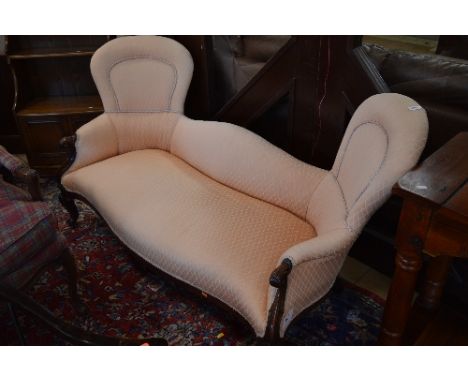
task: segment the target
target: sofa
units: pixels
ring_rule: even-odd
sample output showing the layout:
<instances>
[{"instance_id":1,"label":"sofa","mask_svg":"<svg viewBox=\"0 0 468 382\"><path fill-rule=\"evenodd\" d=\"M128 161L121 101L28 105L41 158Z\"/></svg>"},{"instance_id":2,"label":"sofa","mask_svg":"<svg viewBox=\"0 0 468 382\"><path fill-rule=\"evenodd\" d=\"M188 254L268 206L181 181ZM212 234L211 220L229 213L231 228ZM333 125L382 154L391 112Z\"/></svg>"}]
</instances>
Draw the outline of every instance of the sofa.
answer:
<instances>
[{"instance_id":1,"label":"sofa","mask_svg":"<svg viewBox=\"0 0 468 382\"><path fill-rule=\"evenodd\" d=\"M460 132L468 131L468 60L464 59L443 56L438 54L426 54L397 50L392 50L373 44L358 47L362 52L362 58L368 62L367 66L373 66L373 70L369 70L368 74L372 80L380 85L375 90L379 92L394 92L406 95L416 100L422 105L427 112L429 122L431 127L423 157L427 157L434 152Z\"/></svg>"},{"instance_id":2,"label":"sofa","mask_svg":"<svg viewBox=\"0 0 468 382\"><path fill-rule=\"evenodd\" d=\"M425 144L428 129L425 111L410 98L396 94L382 94L370 98L359 107L349 124L332 170L327 171L300 161L246 129L228 123L191 120L183 115L184 101L193 70L192 58L185 48L171 39L153 36L121 37L106 44L96 51L91 61L91 70L105 109L104 113L76 131L76 136L65 139L63 144L70 149L70 162L61 179L61 200L75 222L78 216L74 201L79 198L94 207L121 241L144 262L223 304L247 321L257 337L272 341L282 337L290 324L302 311L322 298L332 287L348 251L369 218L390 195L393 184L416 164Z\"/></svg>"}]
</instances>

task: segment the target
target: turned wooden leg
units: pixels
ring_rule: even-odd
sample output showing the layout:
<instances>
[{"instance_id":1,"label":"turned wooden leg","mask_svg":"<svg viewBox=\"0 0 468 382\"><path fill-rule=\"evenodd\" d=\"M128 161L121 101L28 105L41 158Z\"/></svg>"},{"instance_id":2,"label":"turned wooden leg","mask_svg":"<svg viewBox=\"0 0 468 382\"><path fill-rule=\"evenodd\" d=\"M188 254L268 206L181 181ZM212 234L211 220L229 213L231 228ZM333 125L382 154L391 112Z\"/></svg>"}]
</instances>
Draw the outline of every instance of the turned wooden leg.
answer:
<instances>
[{"instance_id":1,"label":"turned wooden leg","mask_svg":"<svg viewBox=\"0 0 468 382\"><path fill-rule=\"evenodd\" d=\"M395 271L387 298L379 340L379 344L386 345L400 345L405 330L410 313L418 274L422 264L422 253L423 239L427 231L431 215L431 210L411 200L405 200L403 206L400 218L396 242L397 250L395 262Z\"/></svg>"},{"instance_id":2,"label":"turned wooden leg","mask_svg":"<svg viewBox=\"0 0 468 382\"><path fill-rule=\"evenodd\" d=\"M431 258L426 271L422 292L416 301L419 306L430 312L436 311L439 307L443 292L443 290L451 264L452 258L445 256L437 256L439 257Z\"/></svg>"},{"instance_id":3,"label":"turned wooden leg","mask_svg":"<svg viewBox=\"0 0 468 382\"><path fill-rule=\"evenodd\" d=\"M63 190L61 190L61 192L59 196L59 200L63 207L66 209L70 216L69 223L72 228L76 227L77 221L79 216L79 212L74 200L74 199L67 191Z\"/></svg>"},{"instance_id":4,"label":"turned wooden leg","mask_svg":"<svg viewBox=\"0 0 468 382\"><path fill-rule=\"evenodd\" d=\"M69 295L76 310L81 314L85 314L87 311L86 307L79 298L77 289L78 277L77 269L75 259L67 247L64 251L61 257L62 263L67 274L68 278Z\"/></svg>"}]
</instances>

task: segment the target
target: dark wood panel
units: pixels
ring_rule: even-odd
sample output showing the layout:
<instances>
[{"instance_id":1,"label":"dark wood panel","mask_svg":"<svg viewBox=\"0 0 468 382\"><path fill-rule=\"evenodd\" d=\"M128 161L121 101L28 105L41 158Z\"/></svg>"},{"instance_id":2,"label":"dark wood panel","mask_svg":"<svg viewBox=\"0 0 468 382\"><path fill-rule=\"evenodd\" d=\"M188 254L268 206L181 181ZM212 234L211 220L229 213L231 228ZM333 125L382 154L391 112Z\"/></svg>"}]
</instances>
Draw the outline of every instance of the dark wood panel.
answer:
<instances>
[{"instance_id":1,"label":"dark wood panel","mask_svg":"<svg viewBox=\"0 0 468 382\"><path fill-rule=\"evenodd\" d=\"M101 100L98 95L92 95L90 96L45 97L32 100L25 104L16 114L21 117L30 116L56 115L81 114L103 112L103 108Z\"/></svg>"},{"instance_id":2,"label":"dark wood panel","mask_svg":"<svg viewBox=\"0 0 468 382\"><path fill-rule=\"evenodd\" d=\"M32 54L58 52L75 52L78 50L82 50L93 51L110 39L110 36L102 35L18 35L14 36L10 35L7 40L7 48L10 55L22 54L24 55L29 53Z\"/></svg>"},{"instance_id":3,"label":"dark wood panel","mask_svg":"<svg viewBox=\"0 0 468 382\"><path fill-rule=\"evenodd\" d=\"M10 152L15 153L24 152L24 147L20 133L17 129L12 109L14 100L14 87L12 75L5 56L0 56L0 144L5 146Z\"/></svg>"},{"instance_id":4,"label":"dark wood panel","mask_svg":"<svg viewBox=\"0 0 468 382\"><path fill-rule=\"evenodd\" d=\"M244 88L225 105L215 117L216 120L231 122L248 128L254 131L262 131L265 125L262 121L259 129L258 122L283 99L288 98L286 135L273 133L262 134L267 140L269 136L286 136L287 142L282 144L289 153L302 160L320 167L329 168L332 164L344 132L347 119L346 102L342 95L342 80L348 64L347 53L354 45L355 39L348 36L293 36L264 66ZM284 124L274 123L271 127L284 129Z\"/></svg>"},{"instance_id":5,"label":"dark wood panel","mask_svg":"<svg viewBox=\"0 0 468 382\"><path fill-rule=\"evenodd\" d=\"M167 36L182 44L190 53L194 62L194 70L192 80L188 92L185 105L185 114L189 117L195 119L211 119L214 110L213 93L213 80L212 82L213 64L211 58L212 45L210 36L181 36Z\"/></svg>"},{"instance_id":6,"label":"dark wood panel","mask_svg":"<svg viewBox=\"0 0 468 382\"><path fill-rule=\"evenodd\" d=\"M399 189L396 191L402 190L406 193L410 193L416 196L420 197L437 204L443 204L450 197L454 194L455 190L459 190L460 186L465 183L467 174L464 172L468 167L468 131L458 135L424 161L421 167L410 172L403 177L399 182ZM441 179L445 180L441 184Z\"/></svg>"},{"instance_id":7,"label":"dark wood panel","mask_svg":"<svg viewBox=\"0 0 468 382\"><path fill-rule=\"evenodd\" d=\"M15 87L13 107L19 129L25 142L27 156L31 166L45 176L56 175L66 159L59 146L60 139L71 134L83 124L103 112L102 104L90 72L90 61L92 53L100 46L109 40L109 36L8 36L7 53Z\"/></svg>"}]
</instances>

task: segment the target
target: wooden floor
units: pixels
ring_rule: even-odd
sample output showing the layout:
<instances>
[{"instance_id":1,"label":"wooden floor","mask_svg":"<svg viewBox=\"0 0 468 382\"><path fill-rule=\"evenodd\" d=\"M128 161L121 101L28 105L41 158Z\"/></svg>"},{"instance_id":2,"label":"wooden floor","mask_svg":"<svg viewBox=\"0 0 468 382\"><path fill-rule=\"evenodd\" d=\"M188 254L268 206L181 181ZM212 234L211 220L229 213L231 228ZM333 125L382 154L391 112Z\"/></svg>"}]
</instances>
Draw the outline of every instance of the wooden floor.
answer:
<instances>
[{"instance_id":1,"label":"wooden floor","mask_svg":"<svg viewBox=\"0 0 468 382\"><path fill-rule=\"evenodd\" d=\"M421 346L432 345L437 345L442 346L449 345L456 346L461 345L468 346L468 314L459 311L448 305L443 305L435 315L429 317L426 312L415 309L412 316L405 344L412 344ZM391 282L390 278L378 272L361 262L353 258L348 256L340 273L341 277L346 280L372 292L385 299Z\"/></svg>"}]
</instances>

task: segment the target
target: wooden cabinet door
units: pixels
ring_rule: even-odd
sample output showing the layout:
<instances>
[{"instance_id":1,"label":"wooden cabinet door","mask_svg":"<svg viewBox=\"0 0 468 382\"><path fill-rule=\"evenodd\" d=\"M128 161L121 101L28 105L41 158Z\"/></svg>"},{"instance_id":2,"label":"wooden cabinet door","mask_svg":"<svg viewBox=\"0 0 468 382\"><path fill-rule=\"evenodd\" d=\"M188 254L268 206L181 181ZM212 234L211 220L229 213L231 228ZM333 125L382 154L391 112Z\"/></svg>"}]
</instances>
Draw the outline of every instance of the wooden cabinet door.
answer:
<instances>
[{"instance_id":1,"label":"wooden cabinet door","mask_svg":"<svg viewBox=\"0 0 468 382\"><path fill-rule=\"evenodd\" d=\"M66 118L59 116L46 116L44 117L37 117L19 118L19 124L22 131L27 150L27 153L30 166L38 170L44 175L53 175L61 166L64 162L66 158L65 154L60 150L60 139L68 134L68 126Z\"/></svg>"}]
</instances>

